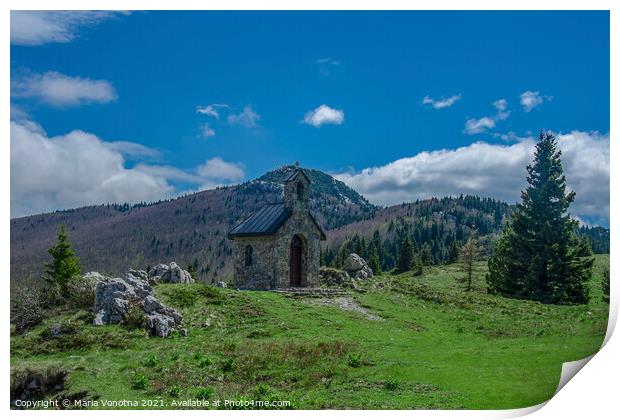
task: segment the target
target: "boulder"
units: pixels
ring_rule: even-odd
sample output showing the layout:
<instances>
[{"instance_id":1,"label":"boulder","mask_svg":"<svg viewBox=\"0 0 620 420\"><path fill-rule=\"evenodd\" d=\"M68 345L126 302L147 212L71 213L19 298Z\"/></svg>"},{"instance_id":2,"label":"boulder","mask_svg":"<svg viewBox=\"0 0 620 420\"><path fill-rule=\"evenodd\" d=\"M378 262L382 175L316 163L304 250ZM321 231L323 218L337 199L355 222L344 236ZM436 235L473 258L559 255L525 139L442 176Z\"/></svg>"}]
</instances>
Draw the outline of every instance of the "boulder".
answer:
<instances>
[{"instance_id":1,"label":"boulder","mask_svg":"<svg viewBox=\"0 0 620 420\"><path fill-rule=\"evenodd\" d=\"M180 268L175 262L171 262L169 265L165 264L158 264L149 270L147 277L152 283L195 283L189 272Z\"/></svg>"},{"instance_id":2,"label":"boulder","mask_svg":"<svg viewBox=\"0 0 620 420\"><path fill-rule=\"evenodd\" d=\"M355 279L367 279L373 277L373 273L371 268L369 267L364 259L355 253L351 253L345 260L343 264L343 269L347 272L349 276Z\"/></svg>"},{"instance_id":3,"label":"boulder","mask_svg":"<svg viewBox=\"0 0 620 420\"><path fill-rule=\"evenodd\" d=\"M350 278L347 272L342 270L337 269L328 267L320 267L319 272L319 276L321 284L328 286L344 286L349 284Z\"/></svg>"},{"instance_id":4,"label":"boulder","mask_svg":"<svg viewBox=\"0 0 620 420\"><path fill-rule=\"evenodd\" d=\"M89 272L88 272L82 276L84 279L92 281L96 283L96 282L101 281L105 279L105 276L97 272L93 271Z\"/></svg>"},{"instance_id":5,"label":"boulder","mask_svg":"<svg viewBox=\"0 0 620 420\"><path fill-rule=\"evenodd\" d=\"M152 288L149 284L149 277L145 271L139 270L130 270L121 278L108 278L103 276L97 283L95 290L95 302L93 308L94 316L93 325L102 325L112 323L123 323L132 305L137 305L144 311L147 328L151 334L166 337L173 331L182 332L180 327L182 320L181 315L175 310L164 305L154 296Z\"/></svg>"}]
</instances>

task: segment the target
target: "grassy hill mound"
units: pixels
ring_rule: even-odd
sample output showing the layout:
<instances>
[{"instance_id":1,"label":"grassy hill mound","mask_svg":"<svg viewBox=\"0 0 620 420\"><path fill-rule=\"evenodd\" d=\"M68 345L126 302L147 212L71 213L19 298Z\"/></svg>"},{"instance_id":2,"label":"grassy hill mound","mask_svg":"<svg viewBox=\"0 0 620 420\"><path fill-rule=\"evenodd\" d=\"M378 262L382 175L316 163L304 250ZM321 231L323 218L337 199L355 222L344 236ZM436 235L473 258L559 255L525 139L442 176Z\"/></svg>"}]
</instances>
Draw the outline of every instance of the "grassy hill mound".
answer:
<instances>
[{"instance_id":1,"label":"grassy hill mound","mask_svg":"<svg viewBox=\"0 0 620 420\"><path fill-rule=\"evenodd\" d=\"M598 351L606 331L608 306L601 301L600 279L603 268L609 265L609 256L598 255L594 271L591 304L578 306L554 306L487 295L481 274L472 292L464 292L456 265L430 267L421 278L408 274L378 276L362 284L367 292L353 294L348 298L291 298L275 293L217 289L200 284L157 286L156 292L163 302L181 311L189 335L166 338L147 337L141 329L130 330L120 325L92 327L89 312L58 312L37 327L11 339L12 392L18 392L24 381L33 376L62 378L63 390L50 387L46 396L71 396L96 401L157 399L170 409L174 401L197 398L232 399L288 400L293 408L446 408L495 409L531 406L551 398L557 386L563 362L584 358ZM481 273L487 265L480 263Z\"/></svg>"}]
</instances>

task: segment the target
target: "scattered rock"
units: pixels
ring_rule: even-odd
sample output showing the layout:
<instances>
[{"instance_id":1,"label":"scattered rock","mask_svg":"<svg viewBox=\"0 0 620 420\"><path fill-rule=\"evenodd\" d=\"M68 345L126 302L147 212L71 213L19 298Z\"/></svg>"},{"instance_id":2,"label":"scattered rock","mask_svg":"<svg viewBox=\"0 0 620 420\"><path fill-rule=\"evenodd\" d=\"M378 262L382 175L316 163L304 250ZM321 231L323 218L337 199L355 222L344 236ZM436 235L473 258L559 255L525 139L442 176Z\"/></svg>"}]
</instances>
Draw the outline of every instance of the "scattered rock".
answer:
<instances>
[{"instance_id":1,"label":"scattered rock","mask_svg":"<svg viewBox=\"0 0 620 420\"><path fill-rule=\"evenodd\" d=\"M180 268L175 262L171 262L169 265L163 264L159 264L153 267L148 273L147 277L151 283L195 283L189 272Z\"/></svg>"},{"instance_id":2,"label":"scattered rock","mask_svg":"<svg viewBox=\"0 0 620 420\"><path fill-rule=\"evenodd\" d=\"M349 276L355 279L365 279L372 278L373 274L372 270L368 265L364 259L355 253L351 253L345 260L343 264L343 269L347 272Z\"/></svg>"},{"instance_id":3,"label":"scattered rock","mask_svg":"<svg viewBox=\"0 0 620 420\"><path fill-rule=\"evenodd\" d=\"M222 281L215 281L214 284L215 287L223 288L227 288L228 287L226 282Z\"/></svg>"},{"instance_id":4,"label":"scattered rock","mask_svg":"<svg viewBox=\"0 0 620 420\"><path fill-rule=\"evenodd\" d=\"M102 280L98 281L95 290L95 303L93 309L95 315L93 325L102 325L112 323L121 323L125 320L132 305L138 305L145 313L146 324L151 334L163 337L169 336L171 332L181 330L180 325L182 321L182 317L177 311L162 304L153 294L153 290L149 283L149 277L145 271L139 270L130 270L121 278L109 278L102 276Z\"/></svg>"},{"instance_id":5,"label":"scattered rock","mask_svg":"<svg viewBox=\"0 0 620 420\"><path fill-rule=\"evenodd\" d=\"M56 338L62 335L62 326L59 324L54 324L49 327L49 332L50 336Z\"/></svg>"},{"instance_id":6,"label":"scattered rock","mask_svg":"<svg viewBox=\"0 0 620 420\"><path fill-rule=\"evenodd\" d=\"M328 286L345 286L350 282L350 278L346 271L328 267L320 267L319 272L319 276L321 284Z\"/></svg>"},{"instance_id":7,"label":"scattered rock","mask_svg":"<svg viewBox=\"0 0 620 420\"><path fill-rule=\"evenodd\" d=\"M101 281L105 279L105 276L104 276L97 272L93 271L89 272L88 272L82 276L84 279L89 280L96 282Z\"/></svg>"}]
</instances>

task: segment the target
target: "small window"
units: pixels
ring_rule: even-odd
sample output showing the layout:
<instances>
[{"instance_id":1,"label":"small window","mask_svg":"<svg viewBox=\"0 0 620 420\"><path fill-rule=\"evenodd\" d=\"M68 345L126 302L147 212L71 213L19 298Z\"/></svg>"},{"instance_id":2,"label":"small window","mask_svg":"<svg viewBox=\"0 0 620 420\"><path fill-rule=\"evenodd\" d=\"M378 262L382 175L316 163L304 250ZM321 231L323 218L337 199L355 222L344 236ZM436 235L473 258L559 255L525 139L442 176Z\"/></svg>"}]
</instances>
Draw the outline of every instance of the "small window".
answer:
<instances>
[{"instance_id":1,"label":"small window","mask_svg":"<svg viewBox=\"0 0 620 420\"><path fill-rule=\"evenodd\" d=\"M251 266L253 263L253 250L252 246L248 245L245 249L245 265L247 266Z\"/></svg>"}]
</instances>

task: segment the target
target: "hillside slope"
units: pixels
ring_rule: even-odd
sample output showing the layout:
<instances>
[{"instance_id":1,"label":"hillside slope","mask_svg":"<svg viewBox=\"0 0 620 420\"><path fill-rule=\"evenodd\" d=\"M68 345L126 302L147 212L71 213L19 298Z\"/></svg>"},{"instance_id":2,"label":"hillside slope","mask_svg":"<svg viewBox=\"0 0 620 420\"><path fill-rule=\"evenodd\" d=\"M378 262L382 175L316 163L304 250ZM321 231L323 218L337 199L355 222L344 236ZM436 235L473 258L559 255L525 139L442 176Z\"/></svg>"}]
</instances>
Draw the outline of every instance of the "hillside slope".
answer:
<instances>
[{"instance_id":1,"label":"hillside slope","mask_svg":"<svg viewBox=\"0 0 620 420\"><path fill-rule=\"evenodd\" d=\"M563 362L582 359L598 351L606 331L609 306L601 301L601 273L609 264L609 256L597 256L592 282L592 299L588 305L569 306L549 305L488 295L484 281L485 264L480 264L473 291L464 293L457 265L433 267L420 277L405 273L397 276L383 275L361 283L367 292L349 295L364 311L354 311L326 299L289 298L277 293L218 289L199 284L162 284L155 291L164 303L180 310L189 335L166 338L146 337L144 330L115 325L92 327L88 312L63 311L45 319L44 323L25 333L11 335L11 368L16 379L20 373L53 369L67 374L66 388L41 397L62 399L67 394L95 400L162 400L171 409L174 401L194 398L284 400L299 409L347 408L362 409L454 409L505 409L532 406L551 398L557 386ZM52 325L60 326L61 334L53 337L49 332Z\"/></svg>"}]
</instances>

